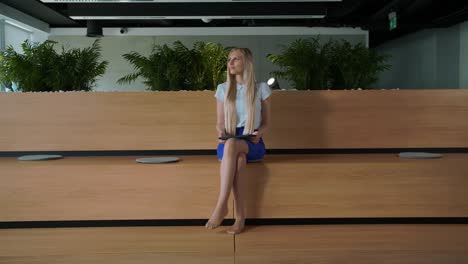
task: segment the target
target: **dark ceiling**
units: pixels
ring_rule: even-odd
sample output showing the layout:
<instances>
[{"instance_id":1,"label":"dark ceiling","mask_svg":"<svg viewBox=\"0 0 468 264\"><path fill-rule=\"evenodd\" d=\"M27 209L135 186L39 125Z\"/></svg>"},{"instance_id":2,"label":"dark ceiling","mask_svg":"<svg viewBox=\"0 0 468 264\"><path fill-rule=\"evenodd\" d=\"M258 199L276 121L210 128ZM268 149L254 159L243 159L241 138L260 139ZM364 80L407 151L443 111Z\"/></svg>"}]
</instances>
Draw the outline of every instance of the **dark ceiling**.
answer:
<instances>
[{"instance_id":1,"label":"dark ceiling","mask_svg":"<svg viewBox=\"0 0 468 264\"><path fill-rule=\"evenodd\" d=\"M159 16L168 17L175 16L179 19L163 18L98 20L103 27L240 27L285 26L326 27L360 27L365 30L369 30L369 43L372 48L385 42L422 29L447 27L468 20L468 1L392 0L345 0L338 2L329 1L317 2L285 1L259 1L235 0L231 2L221 1L201 2L193 1L181 2L181 0L170 3L166 1L157 4L151 0L147 3L75 3L44 3L38 0L1 0L5 4L50 24L50 27L86 27L86 20L74 20L69 17L78 16ZM244 16L236 19L213 19L210 23L205 23L199 18L205 16ZM396 12L398 20L396 29L390 31L388 15L392 10ZM298 16L298 18L279 19L270 16L278 16ZM301 16L310 16L312 15L326 15L322 18L299 18ZM197 16L197 19L180 19L186 16ZM271 18L252 18L248 16L269 16Z\"/></svg>"}]
</instances>

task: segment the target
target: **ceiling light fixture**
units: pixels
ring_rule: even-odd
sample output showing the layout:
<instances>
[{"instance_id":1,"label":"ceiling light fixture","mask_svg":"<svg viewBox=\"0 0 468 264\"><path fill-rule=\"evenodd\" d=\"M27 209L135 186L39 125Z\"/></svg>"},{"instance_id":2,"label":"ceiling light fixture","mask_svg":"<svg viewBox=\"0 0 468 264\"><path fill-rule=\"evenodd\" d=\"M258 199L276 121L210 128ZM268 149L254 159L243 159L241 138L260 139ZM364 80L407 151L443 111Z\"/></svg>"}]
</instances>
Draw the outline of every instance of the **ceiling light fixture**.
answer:
<instances>
[{"instance_id":1,"label":"ceiling light fixture","mask_svg":"<svg viewBox=\"0 0 468 264\"><path fill-rule=\"evenodd\" d=\"M289 2L340 2L343 0L291 0L287 1L283 0L40 0L41 2L46 3L208 3L231 2L240 3L263 2L274 3Z\"/></svg>"},{"instance_id":2,"label":"ceiling light fixture","mask_svg":"<svg viewBox=\"0 0 468 264\"><path fill-rule=\"evenodd\" d=\"M247 15L245 16L70 16L71 19L78 20L137 20L160 19L220 19L301 19L308 18L317 19L324 18L326 15L263 15L265 16L259 15Z\"/></svg>"},{"instance_id":3,"label":"ceiling light fixture","mask_svg":"<svg viewBox=\"0 0 468 264\"><path fill-rule=\"evenodd\" d=\"M102 37L103 35L103 31L102 26L100 26L98 22L93 20L88 20L87 23L87 32L86 36L89 37Z\"/></svg>"}]
</instances>

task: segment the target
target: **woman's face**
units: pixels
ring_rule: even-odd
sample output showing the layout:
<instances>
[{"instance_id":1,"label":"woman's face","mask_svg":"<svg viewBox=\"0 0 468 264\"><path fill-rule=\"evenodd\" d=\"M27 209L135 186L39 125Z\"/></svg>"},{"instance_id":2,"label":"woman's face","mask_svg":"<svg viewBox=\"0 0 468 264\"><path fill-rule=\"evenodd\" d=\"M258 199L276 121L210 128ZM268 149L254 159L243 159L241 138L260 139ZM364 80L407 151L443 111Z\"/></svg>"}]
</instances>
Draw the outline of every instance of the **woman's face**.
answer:
<instances>
[{"instance_id":1,"label":"woman's face","mask_svg":"<svg viewBox=\"0 0 468 264\"><path fill-rule=\"evenodd\" d=\"M237 75L242 75L244 70L244 65L243 56L241 52L237 50L233 50L235 51L231 52L228 58L228 64L227 62L228 69L230 74Z\"/></svg>"}]
</instances>

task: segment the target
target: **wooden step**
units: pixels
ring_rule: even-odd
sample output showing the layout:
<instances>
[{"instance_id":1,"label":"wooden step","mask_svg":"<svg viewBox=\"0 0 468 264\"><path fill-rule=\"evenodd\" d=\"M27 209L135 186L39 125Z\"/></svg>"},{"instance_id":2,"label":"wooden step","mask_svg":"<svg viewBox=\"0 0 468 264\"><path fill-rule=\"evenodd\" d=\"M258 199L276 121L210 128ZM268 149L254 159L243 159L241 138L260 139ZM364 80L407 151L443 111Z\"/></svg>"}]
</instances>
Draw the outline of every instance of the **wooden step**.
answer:
<instances>
[{"instance_id":1,"label":"wooden step","mask_svg":"<svg viewBox=\"0 0 468 264\"><path fill-rule=\"evenodd\" d=\"M202 227L142 227L108 228L58 228L36 229L0 229L0 263L42 263L147 263L151 262L164 263L259 263L393 263L431 263L468 263L468 225L309 225L307 226L247 226L243 233L233 236L225 233L225 226L215 230L207 230Z\"/></svg>"},{"instance_id":2,"label":"wooden step","mask_svg":"<svg viewBox=\"0 0 468 264\"><path fill-rule=\"evenodd\" d=\"M267 157L264 163L252 164L248 180L248 218L294 218L401 217L468 217L468 193L465 188L468 184L468 154L454 154L450 153L439 159L401 159L395 154L356 154L334 155L277 155Z\"/></svg>"},{"instance_id":3,"label":"wooden step","mask_svg":"<svg viewBox=\"0 0 468 264\"><path fill-rule=\"evenodd\" d=\"M44 162L22 162L12 158L0 158L0 165L3 169L0 179L5 181L1 188L0 197L0 204L3 209L0 221L35 221L58 220L102 220L125 219L207 219L211 214L216 204L219 192L219 165L216 157L200 156L186 156L179 163L157 164L142 164L134 162L137 157L67 157L63 159ZM231 209L227 218L233 218ZM232 205L232 196L229 204Z\"/></svg>"},{"instance_id":4,"label":"wooden step","mask_svg":"<svg viewBox=\"0 0 468 264\"><path fill-rule=\"evenodd\" d=\"M258 226L248 227L245 232L235 236L236 263L242 264L249 263L382 263L468 263L468 225L309 225L307 226Z\"/></svg>"},{"instance_id":5,"label":"wooden step","mask_svg":"<svg viewBox=\"0 0 468 264\"><path fill-rule=\"evenodd\" d=\"M233 263L233 236L224 232L225 227L213 230L208 230L203 227L115 227L111 228L61 228L17 229L0 229L0 263L130 263L146 263L143 261L157 261L161 263L203 263L203 259L208 263Z\"/></svg>"},{"instance_id":6,"label":"wooden step","mask_svg":"<svg viewBox=\"0 0 468 264\"><path fill-rule=\"evenodd\" d=\"M126 264L130 263L135 264L161 263L174 264L233 264L235 259L232 253L228 254L210 253L161 253L141 252L143 253L119 254L110 254L106 253L102 254L87 254L65 255L33 256L26 256L18 257L14 256L0 257L0 264L64 264L81 264L85 263L100 264Z\"/></svg>"},{"instance_id":7,"label":"wooden step","mask_svg":"<svg viewBox=\"0 0 468 264\"><path fill-rule=\"evenodd\" d=\"M44 93L0 93L0 122L2 129L0 136L0 151L56 151L123 150L214 150L217 144L215 91L160 91L156 92L96 92ZM271 127L265 138L266 146L273 149L329 149L354 148L468 148L468 104L468 91L464 89L432 89L418 90L373 90L353 91L347 90L283 91L274 90L271 96Z\"/></svg>"},{"instance_id":8,"label":"wooden step","mask_svg":"<svg viewBox=\"0 0 468 264\"><path fill-rule=\"evenodd\" d=\"M439 159L401 159L395 154L297 155L268 155L263 162L247 164L246 176L248 181L247 218L282 218L411 217L468 217L468 176L468 154L456 154L450 153ZM134 157L67 157L63 159L44 162L24 162L11 158L0 158L1 173L0 204L2 210L0 221L114 220L137 219L207 219L211 214L219 194L219 162L215 156L181 156L181 162L168 164L137 164ZM233 218L231 194L229 218Z\"/></svg>"}]
</instances>

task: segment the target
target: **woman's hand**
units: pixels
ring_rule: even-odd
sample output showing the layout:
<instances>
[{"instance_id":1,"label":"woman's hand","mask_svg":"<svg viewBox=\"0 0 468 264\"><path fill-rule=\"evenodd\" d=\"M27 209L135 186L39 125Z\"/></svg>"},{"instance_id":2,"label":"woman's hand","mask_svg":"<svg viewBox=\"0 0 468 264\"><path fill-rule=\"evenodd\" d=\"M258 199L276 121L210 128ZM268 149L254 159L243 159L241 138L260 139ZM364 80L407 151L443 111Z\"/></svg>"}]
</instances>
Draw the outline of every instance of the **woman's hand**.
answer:
<instances>
[{"instance_id":1,"label":"woman's hand","mask_svg":"<svg viewBox=\"0 0 468 264\"><path fill-rule=\"evenodd\" d=\"M262 135L259 131L255 131L251 134L256 136L254 137L250 137L249 140L255 144L259 143L260 139L262 136Z\"/></svg>"},{"instance_id":2,"label":"woman's hand","mask_svg":"<svg viewBox=\"0 0 468 264\"><path fill-rule=\"evenodd\" d=\"M218 139L218 143L224 144L226 140ZM224 133L220 133L219 132L218 137L221 137L225 135Z\"/></svg>"}]
</instances>

